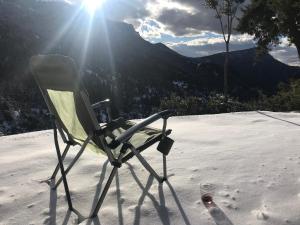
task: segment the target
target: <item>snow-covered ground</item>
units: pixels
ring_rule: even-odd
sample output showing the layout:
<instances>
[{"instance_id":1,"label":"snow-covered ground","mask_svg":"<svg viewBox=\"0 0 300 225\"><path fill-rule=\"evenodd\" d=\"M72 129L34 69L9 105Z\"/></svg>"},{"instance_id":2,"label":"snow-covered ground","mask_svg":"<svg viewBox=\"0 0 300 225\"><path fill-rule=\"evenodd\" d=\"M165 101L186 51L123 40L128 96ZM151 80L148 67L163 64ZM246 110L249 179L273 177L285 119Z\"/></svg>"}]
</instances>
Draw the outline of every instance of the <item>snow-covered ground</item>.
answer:
<instances>
[{"instance_id":1,"label":"snow-covered ground","mask_svg":"<svg viewBox=\"0 0 300 225\"><path fill-rule=\"evenodd\" d=\"M273 118L255 112L226 114L179 117L170 118L168 126L173 129L172 138L176 141L168 157L169 182L161 185L148 174L136 159L131 160L120 169L99 213L99 218L83 224L105 225L174 224L183 225L196 224L207 225L214 224L214 220L201 202L201 193L208 192L213 194L215 202L234 225L265 225L300 224L300 113L265 113ZM76 224L76 215L67 211L67 205L62 184L56 192L50 190L46 183L40 182L51 174L56 162L52 131L43 131L0 138L0 225ZM105 157L86 151L68 176L71 192L75 207L85 214L90 212L92 203L98 198L104 176L103 171L109 172L112 168L106 162ZM143 154L155 168L161 171L162 163L161 155L154 146ZM68 163L75 154L78 149L67 157ZM154 126L160 126L159 122Z\"/></svg>"}]
</instances>

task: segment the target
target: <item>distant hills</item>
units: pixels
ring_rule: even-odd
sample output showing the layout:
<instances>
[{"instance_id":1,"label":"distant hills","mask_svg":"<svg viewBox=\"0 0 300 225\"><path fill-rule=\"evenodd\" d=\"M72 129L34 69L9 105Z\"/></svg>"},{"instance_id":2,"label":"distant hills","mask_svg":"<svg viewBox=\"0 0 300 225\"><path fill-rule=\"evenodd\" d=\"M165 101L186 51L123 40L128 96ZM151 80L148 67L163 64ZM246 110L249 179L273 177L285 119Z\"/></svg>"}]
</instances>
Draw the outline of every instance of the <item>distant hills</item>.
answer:
<instances>
[{"instance_id":1,"label":"distant hills","mask_svg":"<svg viewBox=\"0 0 300 225\"><path fill-rule=\"evenodd\" d=\"M133 26L125 23L105 20L100 15L92 21L86 13L73 6L60 2L44 2L32 0L1 0L0 5L0 106L0 120L4 111L28 111L38 108L46 108L28 70L28 62L30 57L35 54L48 53L57 53L70 56L75 59L84 75L84 80L93 102L108 97L120 100L116 102L116 109L126 114L135 111L132 117L142 116L150 113L153 108L158 107L161 98L174 93L183 96L196 96L205 95L211 92L222 92L223 82L223 65L224 53L198 58L193 58L182 56L161 43L155 44L146 41L134 30ZM274 93L279 82L286 82L291 78L300 78L300 68L286 65L276 60L271 55L266 55L256 60L255 49L230 52L230 71L229 84L232 95L242 100L248 100L257 96L258 90L268 94Z\"/></svg>"},{"instance_id":2,"label":"distant hills","mask_svg":"<svg viewBox=\"0 0 300 225\"><path fill-rule=\"evenodd\" d=\"M300 78L300 68L289 66L275 59L269 54L257 57L256 48L246 49L247 50L234 51L230 53L230 68L229 81L231 88L231 94L238 97L243 100L255 97L255 93L260 90L266 94L273 94L277 89L278 84L281 82L285 83L294 78ZM196 59L202 67L209 67L214 68L223 76L224 53L220 53L214 55L203 57Z\"/></svg>"}]
</instances>

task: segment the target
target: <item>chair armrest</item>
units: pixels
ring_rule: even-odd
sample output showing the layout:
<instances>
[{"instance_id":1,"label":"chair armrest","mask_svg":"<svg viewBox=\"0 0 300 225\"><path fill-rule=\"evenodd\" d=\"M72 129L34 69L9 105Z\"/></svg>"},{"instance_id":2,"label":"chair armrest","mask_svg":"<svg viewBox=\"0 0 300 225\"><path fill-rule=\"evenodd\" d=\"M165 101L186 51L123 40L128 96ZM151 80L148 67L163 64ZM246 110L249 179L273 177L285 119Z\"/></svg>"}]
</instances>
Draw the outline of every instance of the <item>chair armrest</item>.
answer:
<instances>
[{"instance_id":1,"label":"chair armrest","mask_svg":"<svg viewBox=\"0 0 300 225\"><path fill-rule=\"evenodd\" d=\"M133 126L127 130L115 139L115 142L120 143L122 143L126 141L135 133L140 130L144 128L148 125L162 118L165 120L169 117L172 112L171 110L167 110L154 114L143 121Z\"/></svg>"},{"instance_id":2,"label":"chair armrest","mask_svg":"<svg viewBox=\"0 0 300 225\"><path fill-rule=\"evenodd\" d=\"M105 100L92 104L92 108L95 109L109 107L110 105L110 99L105 99Z\"/></svg>"},{"instance_id":3,"label":"chair armrest","mask_svg":"<svg viewBox=\"0 0 300 225\"><path fill-rule=\"evenodd\" d=\"M110 105L111 101L110 103L110 99L105 99L105 100L92 104L92 107L95 111L95 109L104 108L105 108L106 111L108 116L108 121L109 123L112 119Z\"/></svg>"}]
</instances>

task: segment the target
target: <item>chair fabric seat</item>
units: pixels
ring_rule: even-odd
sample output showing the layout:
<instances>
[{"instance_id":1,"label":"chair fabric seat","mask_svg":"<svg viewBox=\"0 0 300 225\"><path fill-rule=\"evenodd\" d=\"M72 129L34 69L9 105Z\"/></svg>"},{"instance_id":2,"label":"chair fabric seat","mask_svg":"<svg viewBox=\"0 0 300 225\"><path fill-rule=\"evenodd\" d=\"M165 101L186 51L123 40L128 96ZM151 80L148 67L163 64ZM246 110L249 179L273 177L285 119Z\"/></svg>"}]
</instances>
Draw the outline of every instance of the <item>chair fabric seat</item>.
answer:
<instances>
[{"instance_id":1,"label":"chair fabric seat","mask_svg":"<svg viewBox=\"0 0 300 225\"><path fill-rule=\"evenodd\" d=\"M63 121L64 126L68 129L73 140L77 142L79 145L83 145L84 141L88 136L78 119L75 102L74 101L74 94L68 91L64 91L48 90L48 93L52 102L55 107L58 114ZM159 141L162 134L162 130L150 127L146 127L138 131L127 141L137 149L141 149L145 145L149 146L148 143L152 143L154 139L155 142ZM128 129L136 124L131 121L121 120L116 128L111 131L116 138ZM106 154L102 146L97 145L92 139L87 145L88 149L98 154ZM122 146L118 146L118 147L112 150L112 152L115 158L118 158ZM113 140L109 137L105 137L108 144ZM124 159L130 153L129 149L124 155ZM171 133L168 130L167 134Z\"/></svg>"}]
</instances>

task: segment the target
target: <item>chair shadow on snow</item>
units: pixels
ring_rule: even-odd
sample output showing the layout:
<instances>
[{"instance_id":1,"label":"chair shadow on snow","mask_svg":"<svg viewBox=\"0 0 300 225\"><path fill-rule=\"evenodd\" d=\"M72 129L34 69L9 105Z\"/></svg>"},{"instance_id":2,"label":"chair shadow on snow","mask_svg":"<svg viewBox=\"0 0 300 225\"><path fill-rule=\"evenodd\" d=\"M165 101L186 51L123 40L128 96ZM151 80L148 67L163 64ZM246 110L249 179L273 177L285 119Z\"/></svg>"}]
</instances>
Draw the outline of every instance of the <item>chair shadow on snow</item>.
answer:
<instances>
[{"instance_id":1,"label":"chair shadow on snow","mask_svg":"<svg viewBox=\"0 0 300 225\"><path fill-rule=\"evenodd\" d=\"M50 189L50 197L49 212L50 216L49 225L57 225L56 220L56 212L57 198L57 194L56 190L54 190ZM94 197L92 205L91 212L97 203L99 197L101 193L102 185L104 181L108 163L108 160L103 164L99 181L96 187L96 191ZM95 218L87 220L86 225L101 225L100 221L98 217L95 217ZM69 210L68 210L64 219L61 225L67 225L69 221L71 215L71 211ZM78 219L78 223L82 222L85 218L84 217L80 215ZM51 181L50 186L50 187L54 186L55 182L56 181Z\"/></svg>"},{"instance_id":2,"label":"chair shadow on snow","mask_svg":"<svg viewBox=\"0 0 300 225\"><path fill-rule=\"evenodd\" d=\"M54 190L50 189L50 194L49 211L49 216L50 216L49 220L49 224L56 224L56 212L57 198L57 194L56 190ZM53 184L54 186L54 181L51 181L49 185L50 185L50 188Z\"/></svg>"},{"instance_id":3,"label":"chair shadow on snow","mask_svg":"<svg viewBox=\"0 0 300 225\"><path fill-rule=\"evenodd\" d=\"M160 218L163 225L170 225L170 221L168 209L165 204L165 199L163 189L163 184L159 184L158 186L159 198L159 203L157 200L149 191L152 185L154 178L152 175L149 175L147 182L145 186L145 188L143 185L136 175L134 171L132 166L128 163L126 163L128 166L131 173L137 184L143 192L138 201L138 204L135 210L135 218L133 224L134 225L140 225L140 221L141 213L140 215L141 208L146 196L151 200ZM185 225L190 225L189 219L188 218L177 196L175 191L172 186L170 182L168 180L164 183L168 185L168 186L172 194L176 204L179 210L184 221Z\"/></svg>"},{"instance_id":4,"label":"chair shadow on snow","mask_svg":"<svg viewBox=\"0 0 300 225\"><path fill-rule=\"evenodd\" d=\"M293 122L283 119L270 115L269 115L266 113L259 111L255 111L258 113L264 116L277 120L287 123L292 124L290 125L300 126L300 124Z\"/></svg>"},{"instance_id":5,"label":"chair shadow on snow","mask_svg":"<svg viewBox=\"0 0 300 225\"><path fill-rule=\"evenodd\" d=\"M52 225L56 225L56 216L57 198L57 194L56 190L54 190L50 189L50 195L49 212L49 222L48 224ZM69 210L68 210L65 216L61 225L67 225L71 215L71 211ZM54 181L51 181L50 184L50 186L54 185Z\"/></svg>"},{"instance_id":6,"label":"chair shadow on snow","mask_svg":"<svg viewBox=\"0 0 300 225\"><path fill-rule=\"evenodd\" d=\"M158 184L158 189L159 199L156 199L149 191L153 183L154 179L153 175L149 175L145 187L142 183L137 176L131 164L127 162L127 165L132 175L138 186L142 191L142 193L135 208L135 213L134 218L133 225L140 225L141 212L141 208L146 197L147 197L152 201L154 208L155 208L162 223L162 225L171 225L170 221L168 209L166 206L165 198L163 188L163 184ZM57 195L56 190L50 190L50 202L49 207L50 221L49 225L56 225L56 215ZM115 178L116 186L116 192L118 203L118 213L119 225L124 225L122 205L123 203L121 196L119 176L117 171ZM177 206L183 219L185 225L191 225L191 224L180 202L174 189L168 180L164 182L169 188ZM108 163L107 160L103 165L99 181L96 187L96 193L95 193L91 210L92 211L96 204L101 193L102 185L104 181ZM92 219L88 219L84 225L102 225L98 216ZM67 225L69 221L72 211L68 210L63 221L61 225ZM84 218L83 217L77 222L82 222Z\"/></svg>"}]
</instances>

